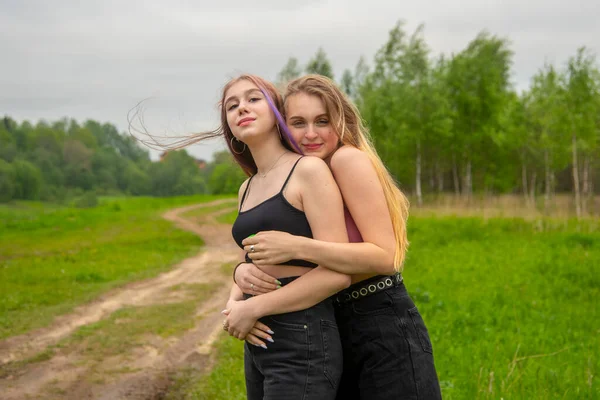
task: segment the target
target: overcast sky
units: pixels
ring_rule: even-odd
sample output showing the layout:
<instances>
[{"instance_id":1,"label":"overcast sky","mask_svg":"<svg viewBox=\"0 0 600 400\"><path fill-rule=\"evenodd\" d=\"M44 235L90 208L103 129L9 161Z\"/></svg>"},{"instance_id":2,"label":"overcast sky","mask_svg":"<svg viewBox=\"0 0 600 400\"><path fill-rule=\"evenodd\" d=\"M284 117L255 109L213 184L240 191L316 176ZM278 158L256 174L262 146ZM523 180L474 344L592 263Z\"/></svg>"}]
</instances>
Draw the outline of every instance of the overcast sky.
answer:
<instances>
[{"instance_id":1,"label":"overcast sky","mask_svg":"<svg viewBox=\"0 0 600 400\"><path fill-rule=\"evenodd\" d=\"M112 123L124 132L127 127L127 111L144 98L152 97L146 108L146 122L154 132L184 133L215 128L218 124L217 104L221 89L228 79L242 72L254 73L273 81L290 56L305 64L321 46L331 59L337 79L347 67L353 70L361 55L371 63L376 52L386 41L390 30L398 20L404 20L410 33L421 23L425 23L425 36L433 54L460 52L481 30L510 39L514 53L513 82L518 89L526 88L532 75L547 62L560 66L583 45L597 55L600 51L600 0L514 0L506 1L464 0L445 1L359 0L306 1L268 0L191 1L67 0L0 0L0 113L21 121L25 119L35 122L41 118L51 121L67 116L82 121L89 119ZM200 158L210 159L213 151L221 146L219 141L192 147L189 152Z\"/></svg>"}]
</instances>

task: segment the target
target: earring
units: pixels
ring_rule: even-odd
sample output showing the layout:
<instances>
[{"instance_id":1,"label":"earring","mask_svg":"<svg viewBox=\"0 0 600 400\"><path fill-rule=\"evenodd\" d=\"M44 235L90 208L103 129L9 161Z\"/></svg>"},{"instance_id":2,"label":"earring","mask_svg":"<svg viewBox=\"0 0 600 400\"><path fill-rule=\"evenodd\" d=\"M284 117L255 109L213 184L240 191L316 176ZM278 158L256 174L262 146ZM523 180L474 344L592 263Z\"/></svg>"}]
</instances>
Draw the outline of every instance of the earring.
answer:
<instances>
[{"instance_id":1,"label":"earring","mask_svg":"<svg viewBox=\"0 0 600 400\"><path fill-rule=\"evenodd\" d=\"M232 136L231 141L231 148L234 153L240 155L238 154L242 154L246 149L246 145L244 142L243 145L244 146L242 150L243 151L238 152L236 151L233 143L234 139L238 142L239 142L236 138Z\"/></svg>"}]
</instances>

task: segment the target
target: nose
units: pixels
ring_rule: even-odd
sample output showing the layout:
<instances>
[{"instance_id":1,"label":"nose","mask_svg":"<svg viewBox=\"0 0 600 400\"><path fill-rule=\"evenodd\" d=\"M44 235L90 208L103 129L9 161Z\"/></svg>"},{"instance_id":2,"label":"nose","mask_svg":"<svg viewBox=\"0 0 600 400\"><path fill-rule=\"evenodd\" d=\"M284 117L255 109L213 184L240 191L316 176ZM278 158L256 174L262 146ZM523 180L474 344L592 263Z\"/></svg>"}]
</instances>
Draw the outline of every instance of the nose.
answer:
<instances>
[{"instance_id":1,"label":"nose","mask_svg":"<svg viewBox=\"0 0 600 400\"><path fill-rule=\"evenodd\" d=\"M244 101L240 101L240 102L237 109L240 114L242 114L246 112L248 112L247 103Z\"/></svg>"},{"instance_id":2,"label":"nose","mask_svg":"<svg viewBox=\"0 0 600 400\"><path fill-rule=\"evenodd\" d=\"M309 124L305 133L305 137L310 140L314 139L318 137L318 135L313 124Z\"/></svg>"}]
</instances>

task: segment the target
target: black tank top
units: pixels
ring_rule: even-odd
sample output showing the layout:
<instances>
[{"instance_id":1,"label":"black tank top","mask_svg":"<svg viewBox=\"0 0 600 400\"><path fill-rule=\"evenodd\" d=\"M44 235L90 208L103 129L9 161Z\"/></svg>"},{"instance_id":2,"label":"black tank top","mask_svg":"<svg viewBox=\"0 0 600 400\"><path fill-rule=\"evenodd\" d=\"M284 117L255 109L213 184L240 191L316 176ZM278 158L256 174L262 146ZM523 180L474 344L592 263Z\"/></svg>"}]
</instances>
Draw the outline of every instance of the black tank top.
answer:
<instances>
[{"instance_id":1,"label":"black tank top","mask_svg":"<svg viewBox=\"0 0 600 400\"><path fill-rule=\"evenodd\" d=\"M284 196L283 192L291 176L299 161L303 157L300 157L293 166L280 191L275 195L252 208L245 211L241 211L245 199L253 177L251 177L241 200L240 205L239 213L232 227L232 234L234 239L239 246L243 248L242 241L249 236L258 232L271 230L285 232L298 236L302 236L312 238L312 231L304 212L291 205ZM280 265L289 265L302 266L314 268L318 265L304 260L291 260ZM252 261L246 253L246 262L252 262Z\"/></svg>"}]
</instances>

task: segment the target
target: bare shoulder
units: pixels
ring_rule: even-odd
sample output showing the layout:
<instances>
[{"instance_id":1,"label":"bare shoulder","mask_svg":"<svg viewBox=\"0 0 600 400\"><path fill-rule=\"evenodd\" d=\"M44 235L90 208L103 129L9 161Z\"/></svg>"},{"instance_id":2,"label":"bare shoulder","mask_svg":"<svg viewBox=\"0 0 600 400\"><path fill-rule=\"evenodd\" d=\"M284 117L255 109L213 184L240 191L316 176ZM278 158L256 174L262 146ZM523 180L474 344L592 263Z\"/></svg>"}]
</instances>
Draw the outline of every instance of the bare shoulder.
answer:
<instances>
[{"instance_id":1,"label":"bare shoulder","mask_svg":"<svg viewBox=\"0 0 600 400\"><path fill-rule=\"evenodd\" d=\"M317 177L315 176L331 175L329 168L325 162L321 159L317 157L311 156L303 156L298 163L296 169L298 175L303 179L309 179Z\"/></svg>"},{"instance_id":2,"label":"bare shoulder","mask_svg":"<svg viewBox=\"0 0 600 400\"><path fill-rule=\"evenodd\" d=\"M354 147L345 145L338 149L333 155L330 163L332 172L336 175L357 170L362 170L368 166L373 166L367 154L363 151Z\"/></svg>"}]
</instances>

